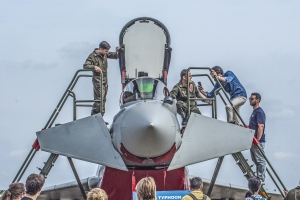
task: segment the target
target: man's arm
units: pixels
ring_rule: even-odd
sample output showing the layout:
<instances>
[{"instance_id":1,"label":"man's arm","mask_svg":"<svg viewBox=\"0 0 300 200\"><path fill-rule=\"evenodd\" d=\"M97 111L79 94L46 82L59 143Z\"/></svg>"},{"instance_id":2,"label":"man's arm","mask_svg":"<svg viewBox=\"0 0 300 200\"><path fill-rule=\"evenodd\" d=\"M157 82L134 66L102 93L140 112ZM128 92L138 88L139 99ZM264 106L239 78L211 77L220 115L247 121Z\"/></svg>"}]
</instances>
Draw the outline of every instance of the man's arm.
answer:
<instances>
[{"instance_id":1,"label":"man's arm","mask_svg":"<svg viewBox=\"0 0 300 200\"><path fill-rule=\"evenodd\" d=\"M264 131L265 117L266 116L262 113L260 112L258 113L257 114L257 121L256 121L258 125L257 136L257 137L258 142L261 138Z\"/></svg>"},{"instance_id":2,"label":"man's arm","mask_svg":"<svg viewBox=\"0 0 300 200\"><path fill-rule=\"evenodd\" d=\"M221 82L225 82L229 83L230 82L236 77L233 72L229 71L227 71L224 75L223 77L218 77L218 78Z\"/></svg>"},{"instance_id":3,"label":"man's arm","mask_svg":"<svg viewBox=\"0 0 300 200\"><path fill-rule=\"evenodd\" d=\"M120 48L118 45L116 48L116 52L110 52L107 54L107 58L112 59L118 59L119 55L118 57L118 53Z\"/></svg>"},{"instance_id":4,"label":"man's arm","mask_svg":"<svg viewBox=\"0 0 300 200\"><path fill-rule=\"evenodd\" d=\"M94 69L95 63L94 63L91 55L88 56L90 57L88 57L83 65L83 68L86 69Z\"/></svg>"},{"instance_id":5,"label":"man's arm","mask_svg":"<svg viewBox=\"0 0 300 200\"><path fill-rule=\"evenodd\" d=\"M197 96L199 98L204 98L198 91ZM208 100L202 100L202 102L210 103L210 101ZM204 95L204 94L203 93L203 95ZM206 97L206 96L205 95L205 97Z\"/></svg>"},{"instance_id":6,"label":"man's arm","mask_svg":"<svg viewBox=\"0 0 300 200\"><path fill-rule=\"evenodd\" d=\"M96 66L93 60L91 54L86 60L84 64L83 63L83 68L86 69L93 69L97 72L103 73L102 72L102 71L99 66Z\"/></svg>"},{"instance_id":7,"label":"man's arm","mask_svg":"<svg viewBox=\"0 0 300 200\"><path fill-rule=\"evenodd\" d=\"M226 82L226 78L216 75L218 74L213 70L211 70L211 73L213 76L214 77L217 79L221 82Z\"/></svg>"},{"instance_id":8,"label":"man's arm","mask_svg":"<svg viewBox=\"0 0 300 200\"><path fill-rule=\"evenodd\" d=\"M264 124L262 124L258 123L257 139L259 141L261 139L263 132L264 128Z\"/></svg>"},{"instance_id":9,"label":"man's arm","mask_svg":"<svg viewBox=\"0 0 300 200\"><path fill-rule=\"evenodd\" d=\"M217 76L217 79L221 82L226 82L227 81L225 77Z\"/></svg>"},{"instance_id":10,"label":"man's arm","mask_svg":"<svg viewBox=\"0 0 300 200\"><path fill-rule=\"evenodd\" d=\"M175 85L172 90L171 89L170 96L174 99L176 99L178 92L178 87Z\"/></svg>"},{"instance_id":11,"label":"man's arm","mask_svg":"<svg viewBox=\"0 0 300 200\"><path fill-rule=\"evenodd\" d=\"M202 86L198 86L198 88L202 94L206 97L210 98L214 97L214 91L219 88L219 84L217 82L214 86L213 90L210 92L205 92L203 87Z\"/></svg>"}]
</instances>

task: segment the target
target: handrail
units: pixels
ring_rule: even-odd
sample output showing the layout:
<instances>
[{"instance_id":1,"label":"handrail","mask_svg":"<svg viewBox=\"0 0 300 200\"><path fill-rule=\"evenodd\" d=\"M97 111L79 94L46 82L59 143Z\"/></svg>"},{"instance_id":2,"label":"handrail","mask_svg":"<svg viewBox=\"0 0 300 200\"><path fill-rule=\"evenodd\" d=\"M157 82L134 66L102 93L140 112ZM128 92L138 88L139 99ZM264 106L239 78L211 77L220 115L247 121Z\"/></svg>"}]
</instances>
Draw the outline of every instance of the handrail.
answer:
<instances>
[{"instance_id":1,"label":"handrail","mask_svg":"<svg viewBox=\"0 0 300 200\"><path fill-rule=\"evenodd\" d=\"M233 105L233 104L228 96L228 95L223 87L220 82L218 78L215 78L215 79L224 93L225 95L225 96L232 107L235 113L239 118L243 125L246 126L246 123L245 123L240 115L236 109Z\"/></svg>"},{"instance_id":2,"label":"handrail","mask_svg":"<svg viewBox=\"0 0 300 200\"><path fill-rule=\"evenodd\" d=\"M285 186L281 180L273 167L266 156L262 149L259 147L258 142L254 136L254 140L253 144L257 147L263 156L270 167L272 171L280 183L284 190L287 190ZM220 88L223 92L228 101L232 107L235 113L238 117L244 126L245 127L247 127L246 123L243 120L241 116L237 111L227 94L224 88L218 79L215 77L216 82L217 82L220 87L218 88L220 91ZM190 98L190 91L188 86L187 92L188 106L188 117L190 114L190 100L196 99L194 98ZM207 67L191 67L187 69L187 77L190 70L193 69L205 70L206 69L211 70L211 68ZM214 98L215 98L213 107L215 107L215 117L217 113L216 108L216 94L218 93L214 93ZM268 173L275 184L278 188L279 189L278 185L277 184L272 176L269 171L268 169L267 171ZM196 76L205 76L209 77L210 80L213 85L213 83L211 79L208 75L204 75L201 74ZM187 85L189 86L189 79L188 77L187 79ZM226 105L226 103L222 97L222 99L224 104ZM283 193L280 190L280 192L284 198L284 196Z\"/></svg>"},{"instance_id":3,"label":"handrail","mask_svg":"<svg viewBox=\"0 0 300 200\"><path fill-rule=\"evenodd\" d=\"M207 74L194 74L191 76L196 77L200 76L204 76L208 77L208 78L212 84L213 86L214 84L212 78ZM219 95L222 100L225 105L226 103L222 95L220 93Z\"/></svg>"},{"instance_id":4,"label":"handrail","mask_svg":"<svg viewBox=\"0 0 300 200\"><path fill-rule=\"evenodd\" d=\"M66 101L69 96L72 96L74 101L76 100L76 96L74 92L69 92L73 90L79 79L79 78L84 77L93 77L93 75L89 75L83 74L77 75L81 72L95 71L92 69L80 69L76 71L76 72L68 86L58 103L46 124L42 130L50 128L53 124L60 112ZM22 177L36 153L39 149L39 145L33 145L32 148L21 166L14 179L13 178L13 182L18 182ZM102 110L103 105L102 103L103 97L102 90L103 84L102 79L103 81L103 75L101 72L100 77L100 100L92 100L95 102L100 102L101 114L103 114L103 108ZM73 112L73 119L76 119L76 109L74 114Z\"/></svg>"},{"instance_id":5,"label":"handrail","mask_svg":"<svg viewBox=\"0 0 300 200\"><path fill-rule=\"evenodd\" d=\"M91 69L79 69L81 70L77 70L71 81L62 97L54 110L48 121L44 127L44 129L50 128L49 127L49 125L52 120L52 118L56 112L61 106L61 105L63 106L66 100L62 103L62 102L65 98L67 96L68 90L68 89L72 88L71 91L74 87L74 86L72 87L72 86L74 83L75 78L76 78L78 73L84 71L95 71ZM57 117L56 115L55 119ZM51 126L53 124L52 122ZM77 81L76 82L77 84Z\"/></svg>"}]
</instances>

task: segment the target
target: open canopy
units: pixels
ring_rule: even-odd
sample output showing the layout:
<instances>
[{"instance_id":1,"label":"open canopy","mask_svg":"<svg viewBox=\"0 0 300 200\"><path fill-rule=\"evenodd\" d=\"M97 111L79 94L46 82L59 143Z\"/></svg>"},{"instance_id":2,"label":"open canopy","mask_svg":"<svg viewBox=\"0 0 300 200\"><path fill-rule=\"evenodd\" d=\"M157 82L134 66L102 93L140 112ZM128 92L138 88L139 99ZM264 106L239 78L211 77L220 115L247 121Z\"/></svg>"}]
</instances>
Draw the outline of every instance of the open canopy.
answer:
<instances>
[{"instance_id":1,"label":"open canopy","mask_svg":"<svg viewBox=\"0 0 300 200\"><path fill-rule=\"evenodd\" d=\"M167 82L162 79L166 78L169 66L171 53L170 42L170 36L168 31L164 25L157 20L150 18L142 17L144 18L138 18L131 21L125 25L120 34L120 44L121 48L120 55L120 67L122 75L122 83L126 84L131 80L138 77L147 76L155 78L159 78L165 83Z\"/></svg>"}]
</instances>

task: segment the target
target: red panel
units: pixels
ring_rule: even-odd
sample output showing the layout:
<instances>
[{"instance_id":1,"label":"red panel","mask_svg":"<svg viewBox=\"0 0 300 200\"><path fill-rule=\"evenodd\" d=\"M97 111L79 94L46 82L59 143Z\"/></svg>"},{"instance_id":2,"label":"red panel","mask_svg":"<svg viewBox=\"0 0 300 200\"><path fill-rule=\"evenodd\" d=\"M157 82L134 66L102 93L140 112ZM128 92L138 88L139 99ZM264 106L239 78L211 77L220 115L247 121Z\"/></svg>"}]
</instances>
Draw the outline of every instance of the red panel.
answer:
<instances>
[{"instance_id":1,"label":"red panel","mask_svg":"<svg viewBox=\"0 0 300 200\"><path fill-rule=\"evenodd\" d=\"M121 148L120 149L123 155L126 159L131 161L137 163L141 164L144 160L144 159L139 158L136 156L128 152L123 145L124 144L121 144Z\"/></svg>"},{"instance_id":2,"label":"red panel","mask_svg":"<svg viewBox=\"0 0 300 200\"><path fill-rule=\"evenodd\" d=\"M158 164L169 160L173 157L176 151L176 144L174 144L170 151L169 151L165 154L159 157L153 158L154 159L150 158L154 161L154 163ZM135 163L141 164L146 159L140 158L132 154L126 150L122 143L121 142L121 147L120 149L123 155L126 159Z\"/></svg>"},{"instance_id":3,"label":"red panel","mask_svg":"<svg viewBox=\"0 0 300 200\"><path fill-rule=\"evenodd\" d=\"M153 158L153 160L157 165L157 163L161 163L168 160L172 159L176 151L176 144L174 144L170 151L164 155L156 158Z\"/></svg>"},{"instance_id":4,"label":"red panel","mask_svg":"<svg viewBox=\"0 0 300 200\"><path fill-rule=\"evenodd\" d=\"M259 142L256 137L253 137L253 144L258 145L259 143Z\"/></svg>"},{"instance_id":5,"label":"red panel","mask_svg":"<svg viewBox=\"0 0 300 200\"><path fill-rule=\"evenodd\" d=\"M40 146L38 140L39 139L36 139L32 146L37 152L40 148Z\"/></svg>"},{"instance_id":6,"label":"red panel","mask_svg":"<svg viewBox=\"0 0 300 200\"><path fill-rule=\"evenodd\" d=\"M102 181L101 188L105 190L109 196L108 200L116 200L121 199L128 200L132 199L132 187L133 179L137 183L138 181L147 176L153 177L155 181L157 186L157 190L181 190L188 189L186 184L188 176L185 171L185 168L181 168L174 170L170 171L166 171L166 169L154 170L134 170L134 179L133 178L133 170L129 170L128 172L106 167Z\"/></svg>"},{"instance_id":7,"label":"red panel","mask_svg":"<svg viewBox=\"0 0 300 200\"><path fill-rule=\"evenodd\" d=\"M168 75L166 70L163 72L164 80L165 85L167 85L167 75Z\"/></svg>"},{"instance_id":8,"label":"red panel","mask_svg":"<svg viewBox=\"0 0 300 200\"><path fill-rule=\"evenodd\" d=\"M124 89L126 85L125 84L125 71L122 71L121 74L122 88L123 89Z\"/></svg>"}]
</instances>

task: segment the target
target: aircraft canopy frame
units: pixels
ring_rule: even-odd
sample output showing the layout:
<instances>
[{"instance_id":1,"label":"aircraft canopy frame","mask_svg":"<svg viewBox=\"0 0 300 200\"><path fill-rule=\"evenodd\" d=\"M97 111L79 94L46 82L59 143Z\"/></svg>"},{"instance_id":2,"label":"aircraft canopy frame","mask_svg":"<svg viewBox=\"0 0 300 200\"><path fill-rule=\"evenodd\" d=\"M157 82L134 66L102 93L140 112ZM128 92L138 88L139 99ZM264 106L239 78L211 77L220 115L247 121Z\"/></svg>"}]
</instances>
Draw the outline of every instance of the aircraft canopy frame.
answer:
<instances>
[{"instance_id":1,"label":"aircraft canopy frame","mask_svg":"<svg viewBox=\"0 0 300 200\"><path fill-rule=\"evenodd\" d=\"M119 62L122 81L123 89L127 83L136 78L146 76L157 78L166 84L167 84L167 75L169 68L171 57L171 52L172 50L170 46L171 40L169 32L163 23L157 20L152 18L146 17L141 17L132 20L126 24L120 32L119 41L121 49L119 51Z\"/></svg>"}]
</instances>

